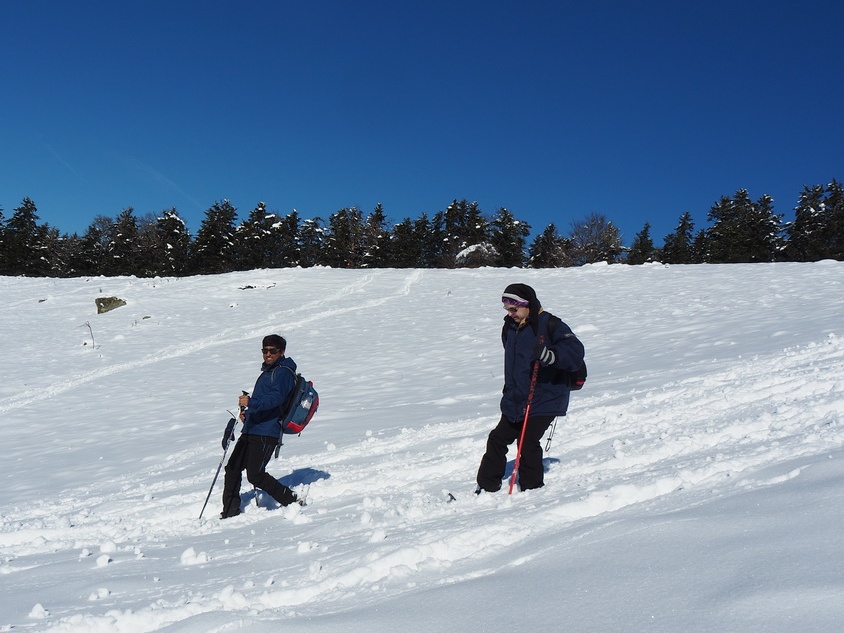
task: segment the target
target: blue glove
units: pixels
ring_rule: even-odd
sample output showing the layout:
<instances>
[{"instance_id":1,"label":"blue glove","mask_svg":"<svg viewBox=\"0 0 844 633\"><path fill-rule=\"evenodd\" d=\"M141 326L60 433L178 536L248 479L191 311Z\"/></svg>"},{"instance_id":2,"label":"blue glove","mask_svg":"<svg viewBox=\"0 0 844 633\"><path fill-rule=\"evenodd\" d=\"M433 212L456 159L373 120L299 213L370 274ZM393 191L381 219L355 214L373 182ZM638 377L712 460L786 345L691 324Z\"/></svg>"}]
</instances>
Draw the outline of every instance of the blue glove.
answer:
<instances>
[{"instance_id":1,"label":"blue glove","mask_svg":"<svg viewBox=\"0 0 844 633\"><path fill-rule=\"evenodd\" d=\"M539 362L541 366L546 367L553 364L555 362L556 358L555 352L542 344L538 344L534 347L532 360Z\"/></svg>"}]
</instances>

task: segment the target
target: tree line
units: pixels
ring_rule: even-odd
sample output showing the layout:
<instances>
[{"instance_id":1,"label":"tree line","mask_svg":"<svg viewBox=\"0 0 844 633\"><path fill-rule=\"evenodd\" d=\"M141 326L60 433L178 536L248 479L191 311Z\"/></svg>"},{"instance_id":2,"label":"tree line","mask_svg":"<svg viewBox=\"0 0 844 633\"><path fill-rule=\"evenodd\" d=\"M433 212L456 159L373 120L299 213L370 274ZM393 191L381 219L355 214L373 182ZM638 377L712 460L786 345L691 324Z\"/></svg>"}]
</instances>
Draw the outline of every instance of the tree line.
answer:
<instances>
[{"instance_id":1,"label":"tree line","mask_svg":"<svg viewBox=\"0 0 844 633\"><path fill-rule=\"evenodd\" d=\"M45 223L39 224L36 204L27 196L7 220L0 207L0 274L50 277L134 275L140 277L212 274L259 268L330 266L340 268L452 268L485 266L545 268L579 266L596 262L640 264L655 261L680 264L834 260L844 260L844 189L835 179L830 184L803 187L792 221L786 222L773 210L773 200L766 194L754 202L743 188L730 197L722 197L708 212L709 226L696 231L690 212L681 213L675 230L664 237L662 248L654 245L648 221L627 248L616 226L602 214L594 213L572 223L564 235L553 222L529 242L531 227L503 207L489 216L474 202L454 200L445 210L390 224L380 204L367 214L355 207L341 209L327 218L302 219L296 211L285 215L270 212L262 201L239 222L235 208L227 199L213 204L207 211L196 235L192 235L175 208L138 218L130 207L113 217L97 216L82 235L65 234Z\"/></svg>"}]
</instances>

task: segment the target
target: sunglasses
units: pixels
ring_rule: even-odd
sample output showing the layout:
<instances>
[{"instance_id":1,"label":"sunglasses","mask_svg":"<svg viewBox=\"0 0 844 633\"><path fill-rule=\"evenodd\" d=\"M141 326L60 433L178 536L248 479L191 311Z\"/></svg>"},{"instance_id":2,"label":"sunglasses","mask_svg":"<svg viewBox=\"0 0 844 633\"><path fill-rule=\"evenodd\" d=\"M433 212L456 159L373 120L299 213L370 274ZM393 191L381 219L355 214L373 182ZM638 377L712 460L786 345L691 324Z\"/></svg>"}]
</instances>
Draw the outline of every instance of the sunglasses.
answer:
<instances>
[{"instance_id":1,"label":"sunglasses","mask_svg":"<svg viewBox=\"0 0 844 633\"><path fill-rule=\"evenodd\" d=\"M278 354L280 350L277 348L262 348L261 350L262 354L266 355L267 354L274 355Z\"/></svg>"},{"instance_id":2,"label":"sunglasses","mask_svg":"<svg viewBox=\"0 0 844 633\"><path fill-rule=\"evenodd\" d=\"M519 307L515 306L504 306L504 309L510 314L514 314L518 311Z\"/></svg>"}]
</instances>

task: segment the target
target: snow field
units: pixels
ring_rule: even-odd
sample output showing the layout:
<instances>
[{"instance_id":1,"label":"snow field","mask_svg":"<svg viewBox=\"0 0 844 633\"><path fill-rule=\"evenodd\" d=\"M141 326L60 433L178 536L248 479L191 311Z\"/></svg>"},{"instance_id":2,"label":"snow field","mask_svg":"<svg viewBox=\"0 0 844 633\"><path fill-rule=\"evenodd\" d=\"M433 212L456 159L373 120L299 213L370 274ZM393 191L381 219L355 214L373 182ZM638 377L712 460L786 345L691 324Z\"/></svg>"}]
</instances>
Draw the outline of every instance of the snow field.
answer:
<instances>
[{"instance_id":1,"label":"snow field","mask_svg":"<svg viewBox=\"0 0 844 633\"><path fill-rule=\"evenodd\" d=\"M609 631L634 621L657 630L787 630L792 613L805 630L821 630L844 613L828 603L842 585L827 569L842 557L832 534L815 523L840 509L842 438L842 264L822 262L808 265L591 267L558 271L407 271L277 270L180 279L0 280L12 308L2 316L4 381L0 381L0 409L8 428L0 509L0 630L65 631L175 631L290 630L331 631L369 623L412 631L481 630L506 624L510 615L478 597L506 594L514 584L539 601L556 592L545 608L529 612L531 626L582 625L574 630ZM558 424L546 460L546 488L512 495L471 495L486 436L497 421L501 378L499 292L512 281L531 283L547 308L567 321L586 344L591 377ZM201 522L197 517L222 454L219 440L238 393L255 383L261 337L273 331L288 337L290 354L320 391L321 409L302 437L290 437L269 470L286 484L308 491L309 506L279 508L265 495L243 488L244 514L224 522L218 520L222 473ZM694 587L654 612L646 586L672 587ZM771 563L770 552L805 532L815 534L812 544ZM94 296L121 295L129 305L106 315L92 314ZM817 481L801 495L827 501L802 509L789 490ZM746 566L758 570L753 586L730 586ZM761 511L755 516L741 500L751 498ZM807 598L824 605L813 612L802 606ZM793 512L778 517L773 500ZM821 577L795 571L811 565ZM646 565L630 549L650 555ZM696 569L694 584L682 570Z\"/></svg>"}]
</instances>

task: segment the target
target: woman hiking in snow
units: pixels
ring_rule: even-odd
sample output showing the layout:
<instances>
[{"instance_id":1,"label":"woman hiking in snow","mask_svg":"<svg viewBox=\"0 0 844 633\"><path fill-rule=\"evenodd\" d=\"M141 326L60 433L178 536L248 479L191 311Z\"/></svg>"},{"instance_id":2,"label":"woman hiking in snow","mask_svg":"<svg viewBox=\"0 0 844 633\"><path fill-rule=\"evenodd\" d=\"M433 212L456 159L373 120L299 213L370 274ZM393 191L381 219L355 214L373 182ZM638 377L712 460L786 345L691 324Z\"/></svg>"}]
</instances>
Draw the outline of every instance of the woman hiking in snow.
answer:
<instances>
[{"instance_id":1,"label":"woman hiking in snow","mask_svg":"<svg viewBox=\"0 0 844 633\"><path fill-rule=\"evenodd\" d=\"M297 501L297 495L266 472L265 468L278 443L281 407L287 400L294 386L296 377L296 362L284 355L286 350L286 339L274 333L263 338L262 347L263 364L251 396L245 395L238 396L244 428L226 465L221 519L240 515L242 470L246 470L248 482L271 495L280 505L286 506Z\"/></svg>"},{"instance_id":2,"label":"woman hiking in snow","mask_svg":"<svg viewBox=\"0 0 844 633\"><path fill-rule=\"evenodd\" d=\"M502 416L498 424L489 434L486 447L477 475L477 493L499 491L505 472L508 446L521 437L535 363L539 364L534 392L525 430L518 471L519 487L523 490L539 488L544 485L543 453L540 440L556 416L566 415L570 393L569 372L575 372L581 367L584 357L584 347L564 322L544 310L533 288L524 284L511 284L506 287L501 300L507 313L502 331L502 341L505 353L503 397L500 404Z\"/></svg>"}]
</instances>

